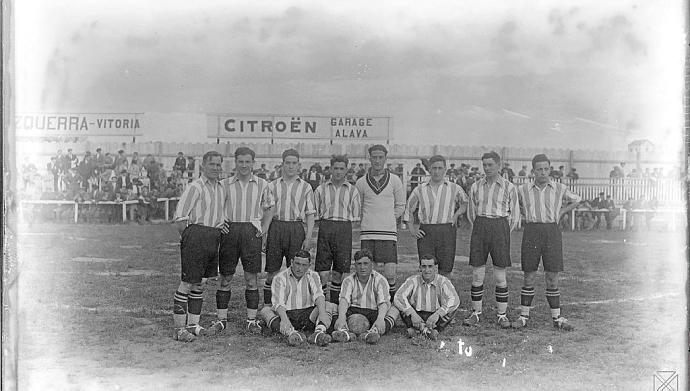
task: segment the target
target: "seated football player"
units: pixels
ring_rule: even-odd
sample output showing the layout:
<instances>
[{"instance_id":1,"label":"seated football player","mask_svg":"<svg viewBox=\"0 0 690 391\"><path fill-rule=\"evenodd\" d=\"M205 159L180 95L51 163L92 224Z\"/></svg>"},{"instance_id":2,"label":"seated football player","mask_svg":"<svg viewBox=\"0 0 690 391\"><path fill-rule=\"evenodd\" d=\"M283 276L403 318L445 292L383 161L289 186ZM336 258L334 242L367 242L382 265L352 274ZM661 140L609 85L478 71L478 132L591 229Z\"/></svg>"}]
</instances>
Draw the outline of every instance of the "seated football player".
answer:
<instances>
[{"instance_id":1,"label":"seated football player","mask_svg":"<svg viewBox=\"0 0 690 391\"><path fill-rule=\"evenodd\" d=\"M459 297L454 287L448 278L438 273L438 262L433 255L423 255L420 259L420 274L409 277L399 289L394 298L392 307L388 315L393 319L401 317L407 328L409 338L421 334L432 340L436 340L438 336L451 322L459 305Z\"/></svg>"},{"instance_id":2,"label":"seated football player","mask_svg":"<svg viewBox=\"0 0 690 391\"><path fill-rule=\"evenodd\" d=\"M321 346L325 346L333 340L326 331L331 326L332 318L337 312L337 305L326 301L321 286L319 274L309 269L311 261L311 254L305 250L299 250L292 261L291 266L275 275L271 286L272 300L272 305L264 307L259 314L269 331L278 332L287 337L289 345L296 346L308 341L309 342ZM307 339L303 331L314 331Z\"/></svg>"},{"instance_id":3,"label":"seated football player","mask_svg":"<svg viewBox=\"0 0 690 391\"><path fill-rule=\"evenodd\" d=\"M347 276L343 281L339 298L338 315L336 319L332 336L335 341L346 342L354 340L359 332L360 339L370 344L376 344L380 337L391 329L394 325L394 318L387 317L386 315L391 306L390 301L389 284L384 276L373 270L372 254L369 250L364 249L354 253L355 267L355 273ZM366 319L363 326L357 321L358 315L363 315Z\"/></svg>"}]
</instances>

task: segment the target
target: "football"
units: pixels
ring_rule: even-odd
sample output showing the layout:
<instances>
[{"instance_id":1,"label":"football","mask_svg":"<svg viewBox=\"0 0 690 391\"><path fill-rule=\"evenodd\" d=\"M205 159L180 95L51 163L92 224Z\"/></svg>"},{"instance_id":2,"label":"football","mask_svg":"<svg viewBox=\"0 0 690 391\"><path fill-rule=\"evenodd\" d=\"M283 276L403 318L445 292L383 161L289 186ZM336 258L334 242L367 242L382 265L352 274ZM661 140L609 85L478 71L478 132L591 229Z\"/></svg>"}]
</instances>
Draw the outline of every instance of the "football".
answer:
<instances>
[{"instance_id":1,"label":"football","mask_svg":"<svg viewBox=\"0 0 690 391\"><path fill-rule=\"evenodd\" d=\"M368 320L364 315L360 314L352 314L347 319L347 324L350 331L358 335L367 331L370 329L370 324Z\"/></svg>"}]
</instances>

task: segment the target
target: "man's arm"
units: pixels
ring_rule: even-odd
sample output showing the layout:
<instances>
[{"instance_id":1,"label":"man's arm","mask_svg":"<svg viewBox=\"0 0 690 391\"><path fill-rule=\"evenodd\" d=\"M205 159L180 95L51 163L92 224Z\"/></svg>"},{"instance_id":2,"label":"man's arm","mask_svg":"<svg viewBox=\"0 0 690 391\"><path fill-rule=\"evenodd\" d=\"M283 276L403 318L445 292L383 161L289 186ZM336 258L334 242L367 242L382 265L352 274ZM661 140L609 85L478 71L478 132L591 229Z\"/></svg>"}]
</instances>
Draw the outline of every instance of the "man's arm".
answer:
<instances>
[{"instance_id":1,"label":"man's arm","mask_svg":"<svg viewBox=\"0 0 690 391\"><path fill-rule=\"evenodd\" d=\"M417 239L420 239L425 236L425 232L415 225L415 221L412 217L415 211L417 210L419 202L419 191L420 187L418 185L412 192L408 200L402 220L408 224L408 229L412 236Z\"/></svg>"},{"instance_id":2,"label":"man's arm","mask_svg":"<svg viewBox=\"0 0 690 391\"><path fill-rule=\"evenodd\" d=\"M401 180L396 176L392 176L397 179L396 181L396 186L394 189L394 214L396 219L402 216L405 210L406 202L406 196L405 191L403 188Z\"/></svg>"},{"instance_id":3,"label":"man's arm","mask_svg":"<svg viewBox=\"0 0 690 391\"><path fill-rule=\"evenodd\" d=\"M565 189L563 199L564 201L568 201L571 203L564 207L563 206L559 212L559 220L564 215L577 207L581 201L582 197L566 188Z\"/></svg>"},{"instance_id":4,"label":"man's arm","mask_svg":"<svg viewBox=\"0 0 690 391\"><path fill-rule=\"evenodd\" d=\"M519 201L518 197L517 188L513 185L509 183L509 189L510 215L509 220L511 232L516 229L520 221L520 216Z\"/></svg>"},{"instance_id":5,"label":"man's arm","mask_svg":"<svg viewBox=\"0 0 690 391\"><path fill-rule=\"evenodd\" d=\"M311 247L313 231L315 220L315 214L311 213L313 214L310 214L306 215L306 222L307 228L305 238L302 244L302 249L309 250Z\"/></svg>"}]
</instances>

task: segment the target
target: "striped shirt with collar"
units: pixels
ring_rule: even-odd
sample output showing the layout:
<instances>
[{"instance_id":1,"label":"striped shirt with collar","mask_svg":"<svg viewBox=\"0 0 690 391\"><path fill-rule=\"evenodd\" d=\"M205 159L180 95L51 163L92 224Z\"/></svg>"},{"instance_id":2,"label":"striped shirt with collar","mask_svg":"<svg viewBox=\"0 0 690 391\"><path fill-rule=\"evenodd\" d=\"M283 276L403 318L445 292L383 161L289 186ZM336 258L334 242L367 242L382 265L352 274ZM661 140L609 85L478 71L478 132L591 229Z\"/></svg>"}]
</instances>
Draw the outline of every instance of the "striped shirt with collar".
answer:
<instances>
[{"instance_id":1,"label":"striped shirt with collar","mask_svg":"<svg viewBox=\"0 0 690 391\"><path fill-rule=\"evenodd\" d=\"M203 175L189 184L182 194L176 208L174 216L174 221L187 221L188 226L194 224L216 228L220 228L225 220L224 201L225 203L225 190L219 181L211 181Z\"/></svg>"},{"instance_id":2,"label":"striped shirt with collar","mask_svg":"<svg viewBox=\"0 0 690 391\"><path fill-rule=\"evenodd\" d=\"M221 180L221 183L225 189L226 195L226 200L225 207L227 219L232 222L247 222L256 223L262 219L264 211L274 206L274 200L269 188L267 181L252 174L246 186L235 176Z\"/></svg>"},{"instance_id":3,"label":"striped shirt with collar","mask_svg":"<svg viewBox=\"0 0 690 391\"><path fill-rule=\"evenodd\" d=\"M348 302L350 306L376 310L380 304L389 302L390 298L390 287L386 278L376 271L373 270L366 284L361 283L355 272L343 279L340 295L340 300L344 299Z\"/></svg>"},{"instance_id":4,"label":"striped shirt with collar","mask_svg":"<svg viewBox=\"0 0 690 391\"><path fill-rule=\"evenodd\" d=\"M269 183L269 188L274 199L276 207L274 217L275 219L283 221L305 221L307 215L312 215L316 213L313 202L313 192L311 186L305 181L298 177L290 184L282 177Z\"/></svg>"},{"instance_id":5,"label":"striped shirt with collar","mask_svg":"<svg viewBox=\"0 0 690 391\"><path fill-rule=\"evenodd\" d=\"M342 185L336 187L332 180L328 180L323 184L318 187L314 193L314 202L319 219L324 220L349 221L356 221L360 220L361 208L361 198L359 192L355 186L345 180Z\"/></svg>"},{"instance_id":6,"label":"striped shirt with collar","mask_svg":"<svg viewBox=\"0 0 690 391\"><path fill-rule=\"evenodd\" d=\"M519 221L520 216L519 201L516 186L506 179L497 175L495 182L490 185L484 177L471 185L469 196L469 212L470 221L474 221L477 216L481 216L490 218L507 217L510 223L511 227L515 227Z\"/></svg>"},{"instance_id":7,"label":"striped shirt with collar","mask_svg":"<svg viewBox=\"0 0 690 391\"><path fill-rule=\"evenodd\" d=\"M287 310L304 309L315 305L316 301L319 297L324 297L318 272L309 270L298 280L294 275L291 268L287 268L277 274L274 278L271 286L272 300L272 307L275 312L280 306Z\"/></svg>"},{"instance_id":8,"label":"striped shirt with collar","mask_svg":"<svg viewBox=\"0 0 690 391\"><path fill-rule=\"evenodd\" d=\"M407 203L407 207L403 216L403 221L408 222L415 210L419 207L419 211L418 215L421 224L442 224L453 223L453 217L455 212L461 203L468 204L468 199L463 189L458 185L445 179L436 189L429 181L418 186L413 190Z\"/></svg>"},{"instance_id":9,"label":"striped shirt with collar","mask_svg":"<svg viewBox=\"0 0 690 391\"><path fill-rule=\"evenodd\" d=\"M518 187L518 191L520 203L520 208L522 215L528 223L558 223L560 211L564 200L571 202L580 202L582 198L568 189L566 185L549 180L542 190L535 182L526 183Z\"/></svg>"},{"instance_id":10,"label":"striped shirt with collar","mask_svg":"<svg viewBox=\"0 0 690 391\"><path fill-rule=\"evenodd\" d=\"M439 311L440 315L443 316L457 309L460 303L458 295L450 280L443 275L437 274L433 281L426 283L420 273L408 278L399 289L394 297L394 304L403 314L410 315L413 308L416 312L423 311L434 312Z\"/></svg>"}]
</instances>

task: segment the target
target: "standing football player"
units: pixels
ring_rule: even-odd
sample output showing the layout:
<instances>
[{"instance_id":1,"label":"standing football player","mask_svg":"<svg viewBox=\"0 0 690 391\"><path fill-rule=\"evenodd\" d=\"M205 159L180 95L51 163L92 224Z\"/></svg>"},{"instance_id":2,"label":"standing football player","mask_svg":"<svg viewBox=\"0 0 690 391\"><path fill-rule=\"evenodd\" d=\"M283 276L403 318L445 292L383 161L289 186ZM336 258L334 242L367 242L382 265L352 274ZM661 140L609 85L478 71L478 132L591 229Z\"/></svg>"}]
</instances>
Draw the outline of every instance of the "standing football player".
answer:
<instances>
[{"instance_id":1,"label":"standing football player","mask_svg":"<svg viewBox=\"0 0 690 391\"><path fill-rule=\"evenodd\" d=\"M271 286L274 276L280 269L285 258L287 268L299 249L309 250L313 231L315 210L313 202L313 193L310 184L298 176L300 168L299 153L294 149L287 149L282 154L282 176L269 184L269 189L275 201L275 212L268 231L266 247L266 264L265 269L267 276L264 285L264 306L272 306ZM306 234L303 226L306 221Z\"/></svg>"},{"instance_id":2,"label":"standing football player","mask_svg":"<svg viewBox=\"0 0 690 391\"><path fill-rule=\"evenodd\" d=\"M473 226L471 235L469 264L473 267L471 290L471 297L473 312L463 321L464 325L475 326L479 324L482 311L482 298L484 291L485 265L490 254L493 264L495 287L495 294L497 305L497 323L502 328L510 328L511 324L506 314L508 302L508 290L506 274L506 268L511 266L510 247L510 233L518 226L520 215L518 196L516 187L511 182L499 175L501 159L497 152L492 151L482 155L482 165L486 176L472 184L469 196L469 219Z\"/></svg>"},{"instance_id":3,"label":"standing football player","mask_svg":"<svg viewBox=\"0 0 690 391\"><path fill-rule=\"evenodd\" d=\"M564 270L562 250L562 234L558 227L558 223L561 217L576 207L581 200L580 196L570 191L566 185L552 181L549 174L550 168L550 161L546 155L537 153L532 160L532 164L535 177L533 183L525 183L518 188L521 211L525 221L521 247L521 262L524 275L524 281L521 293L521 309L520 316L511 324L515 328L524 328L528 323L531 305L535 294L534 285L537 270L542 260L544 269L546 286L546 297L550 308L554 327L561 330L568 331L575 329L560 313L560 292L558 286L558 273ZM563 207L563 201L570 203Z\"/></svg>"},{"instance_id":4,"label":"standing football player","mask_svg":"<svg viewBox=\"0 0 690 391\"><path fill-rule=\"evenodd\" d=\"M323 347L331 342L331 336L326 333L331 324L333 316L337 313L337 305L325 301L318 273L310 270L311 254L305 250L299 250L288 268L278 273L274 278L272 286L272 307L262 307L260 315L270 332L281 332L287 338L290 345L296 346L308 341ZM307 338L301 331L315 331Z\"/></svg>"},{"instance_id":5,"label":"standing football player","mask_svg":"<svg viewBox=\"0 0 690 391\"><path fill-rule=\"evenodd\" d=\"M451 322L459 305L459 297L454 286L448 278L438 273L438 262L433 255L427 254L420 257L419 269L420 273L409 277L401 286L396 294L390 311L387 317L393 320L400 316L407 327L408 336L413 337L420 333L430 339L436 340L438 336Z\"/></svg>"},{"instance_id":6,"label":"standing football player","mask_svg":"<svg viewBox=\"0 0 690 391\"><path fill-rule=\"evenodd\" d=\"M261 333L261 327L256 319L259 303L258 280L257 275L260 271L262 262L261 253L273 214L274 201L266 180L253 176L253 167L256 153L248 147L239 147L234 153L236 174L221 181L226 194L225 207L226 217L229 221L227 231L221 237L219 256L219 285L215 295L219 319L211 326L211 332L221 332L227 327L227 312L231 294L231 282L241 257L246 286L245 297L247 312L246 330L251 333Z\"/></svg>"},{"instance_id":7,"label":"standing football player","mask_svg":"<svg viewBox=\"0 0 690 391\"><path fill-rule=\"evenodd\" d=\"M440 274L448 277L453 269L456 249L457 224L459 216L466 212L468 200L467 196L460 186L452 182L446 178L446 159L440 155L434 155L429 160L431 178L430 180L414 188L408 200L403 220L408 226L410 232L417 240L418 255L431 254L438 260ZM419 208L418 216L420 225L416 227L412 214Z\"/></svg>"},{"instance_id":8,"label":"standing football player","mask_svg":"<svg viewBox=\"0 0 690 391\"><path fill-rule=\"evenodd\" d=\"M319 220L319 225L315 266L315 271L319 273L324 293L328 284L329 296L329 301L337 305L340 299L342 275L350 272L350 268L352 252L352 223L360 219L360 195L356 187L346 180L348 158L342 154L331 157L331 178L317 188L314 194L314 202Z\"/></svg>"},{"instance_id":9,"label":"standing football player","mask_svg":"<svg viewBox=\"0 0 690 391\"><path fill-rule=\"evenodd\" d=\"M397 228L396 221L403 213L405 209L406 194L401 181L399 177L390 173L386 168L387 150L382 144L376 144L368 149L371 167L362 177L357 180L356 185L361 197L362 220L361 225L361 248L369 250L373 256L372 260L378 264L383 264L383 274L389 282L391 301L397 289L396 285L397 257Z\"/></svg>"},{"instance_id":10,"label":"standing football player","mask_svg":"<svg viewBox=\"0 0 690 391\"><path fill-rule=\"evenodd\" d=\"M181 195L174 216L174 224L180 234L181 268L181 282L174 296L173 320L176 330L174 339L185 342L191 342L205 330L199 324L203 298L202 298L204 279L217 276L218 260L218 247L225 214L224 210L225 190L218 180L222 164L222 155L215 151L210 151L203 155L201 170L202 176L191 183Z\"/></svg>"},{"instance_id":11,"label":"standing football player","mask_svg":"<svg viewBox=\"0 0 690 391\"><path fill-rule=\"evenodd\" d=\"M347 342L355 339L356 335L348 329L348 319L354 314L360 314L366 317L372 327L359 335L362 340L370 344L376 344L381 336L392 329L395 323L395 319L386 315L391 305L389 299L389 286L385 277L373 269L372 255L368 250L364 249L354 253L355 273L347 276L343 281L338 308L338 317L335 322L333 334L333 339L339 342Z\"/></svg>"}]
</instances>

